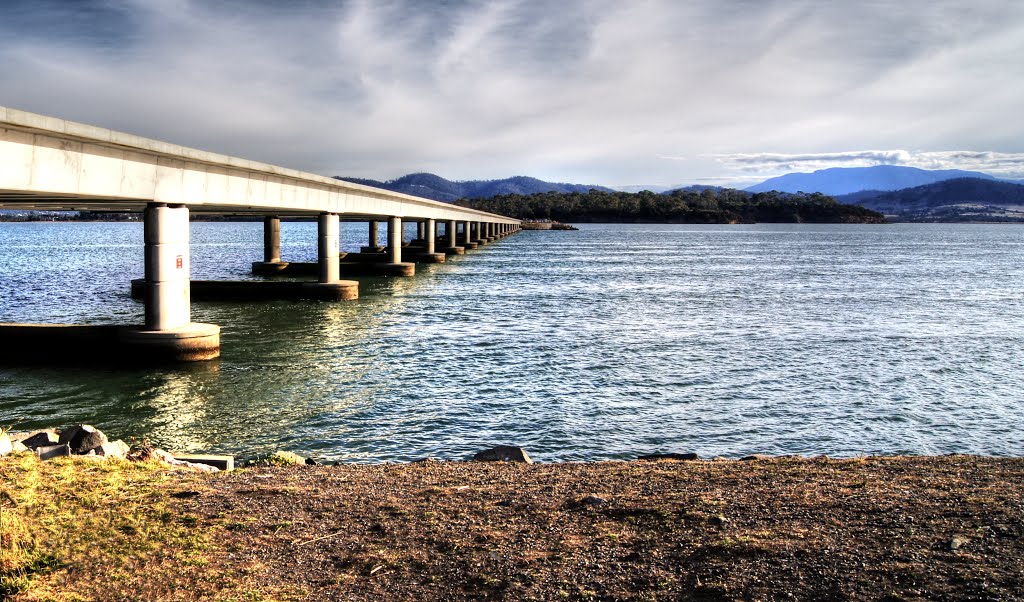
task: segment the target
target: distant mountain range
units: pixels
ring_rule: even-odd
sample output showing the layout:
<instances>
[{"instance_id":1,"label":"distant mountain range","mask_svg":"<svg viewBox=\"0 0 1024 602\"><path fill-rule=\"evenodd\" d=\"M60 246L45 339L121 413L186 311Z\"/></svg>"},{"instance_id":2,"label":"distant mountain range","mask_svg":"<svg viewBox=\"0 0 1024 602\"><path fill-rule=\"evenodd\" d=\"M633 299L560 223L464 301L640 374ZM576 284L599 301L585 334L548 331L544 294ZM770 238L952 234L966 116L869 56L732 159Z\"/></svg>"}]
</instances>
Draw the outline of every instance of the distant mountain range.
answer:
<instances>
[{"instance_id":1,"label":"distant mountain range","mask_svg":"<svg viewBox=\"0 0 1024 602\"><path fill-rule=\"evenodd\" d=\"M855 204L892 216L901 221L959 222L964 221L1024 221L1024 184L972 177L952 179L893 191L861 191L835 197L840 203Z\"/></svg>"},{"instance_id":2,"label":"distant mountain range","mask_svg":"<svg viewBox=\"0 0 1024 602\"><path fill-rule=\"evenodd\" d=\"M899 221L1024 221L1024 182L999 180L991 175L980 172L960 170L929 170L900 166L883 165L863 168L831 168L808 173L793 173L769 179L745 190L750 193L775 191L791 193L822 193L833 196L841 203L860 205L885 214ZM462 199L486 199L501 195L527 195L549 192L587 192L594 189L611 193L613 189L601 186L546 182L535 178L520 176L496 180L452 181L430 173L415 173L385 182L367 179L344 177L338 179L446 202ZM676 190L697 192L723 189L715 186L693 185L666 190L661 187L629 186L627 192L646 190L667 194Z\"/></svg>"},{"instance_id":3,"label":"distant mountain range","mask_svg":"<svg viewBox=\"0 0 1024 602\"><path fill-rule=\"evenodd\" d=\"M774 190L782 192L819 192L830 195L844 195L866 190L883 191L891 191L920 186L957 178L971 178L995 180L993 176L981 172L958 170L926 170L910 167L887 165L856 168L832 168L820 170L810 173L792 173L768 179L761 183L744 189L750 192L766 192Z\"/></svg>"},{"instance_id":4,"label":"distant mountain range","mask_svg":"<svg viewBox=\"0 0 1024 602\"><path fill-rule=\"evenodd\" d=\"M497 180L451 181L436 175L427 173L415 173L384 182L373 180L349 177L335 176L336 179L445 202L451 202L462 198L475 199L507 194L527 195L544 192L587 192L592 189L611 191L612 189L600 186L545 182L535 178L520 176Z\"/></svg>"}]
</instances>

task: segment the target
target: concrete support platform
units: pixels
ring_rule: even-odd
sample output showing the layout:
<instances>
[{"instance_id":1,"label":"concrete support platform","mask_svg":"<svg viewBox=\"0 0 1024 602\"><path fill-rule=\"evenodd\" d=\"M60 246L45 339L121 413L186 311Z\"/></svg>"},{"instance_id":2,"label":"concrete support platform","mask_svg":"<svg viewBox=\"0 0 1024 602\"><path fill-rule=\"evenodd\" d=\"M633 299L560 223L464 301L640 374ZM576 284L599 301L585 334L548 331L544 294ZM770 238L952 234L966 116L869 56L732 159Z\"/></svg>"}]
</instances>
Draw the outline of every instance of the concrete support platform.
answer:
<instances>
[{"instance_id":1,"label":"concrete support platform","mask_svg":"<svg viewBox=\"0 0 1024 602\"><path fill-rule=\"evenodd\" d=\"M210 324L190 323L174 330L145 330L143 326L97 325L5 324L0 324L0 361L20 364L51 363L121 365L203 361L217 358L220 354L220 327Z\"/></svg>"},{"instance_id":2,"label":"concrete support platform","mask_svg":"<svg viewBox=\"0 0 1024 602\"><path fill-rule=\"evenodd\" d=\"M474 242L465 242L461 243L461 245L464 249L469 250L474 250L478 248L479 247L478 243Z\"/></svg>"},{"instance_id":3,"label":"concrete support platform","mask_svg":"<svg viewBox=\"0 0 1024 602\"><path fill-rule=\"evenodd\" d=\"M388 263L388 254L383 251L379 252L348 253L341 259L342 264L349 263Z\"/></svg>"},{"instance_id":4,"label":"concrete support platform","mask_svg":"<svg viewBox=\"0 0 1024 602\"><path fill-rule=\"evenodd\" d=\"M341 274L348 276L381 276L404 277L410 277L415 275L415 263L407 262L399 263L341 263Z\"/></svg>"},{"instance_id":5,"label":"concrete support platform","mask_svg":"<svg viewBox=\"0 0 1024 602\"><path fill-rule=\"evenodd\" d=\"M462 246L452 247L440 248L438 252L442 252L446 255L465 255L465 250Z\"/></svg>"},{"instance_id":6,"label":"concrete support platform","mask_svg":"<svg viewBox=\"0 0 1024 602\"><path fill-rule=\"evenodd\" d=\"M379 246L364 246L360 248L360 253L369 254L384 253L387 247Z\"/></svg>"},{"instance_id":7,"label":"concrete support platform","mask_svg":"<svg viewBox=\"0 0 1024 602\"><path fill-rule=\"evenodd\" d=\"M445 253L435 253L417 252L412 254L408 257L417 263L445 263Z\"/></svg>"},{"instance_id":8,"label":"concrete support platform","mask_svg":"<svg viewBox=\"0 0 1024 602\"><path fill-rule=\"evenodd\" d=\"M290 265L289 262L277 261L271 262L261 261L252 263L252 273L259 275L273 275L282 273L286 271Z\"/></svg>"},{"instance_id":9,"label":"concrete support platform","mask_svg":"<svg viewBox=\"0 0 1024 602\"><path fill-rule=\"evenodd\" d=\"M350 280L341 280L329 283L282 281L214 281L192 280L190 284L192 300L209 301L302 300L345 301L358 299L358 282ZM131 281L131 296L136 299L144 298L145 282L142 278ZM311 273L317 273L318 263L304 264L312 267Z\"/></svg>"},{"instance_id":10,"label":"concrete support platform","mask_svg":"<svg viewBox=\"0 0 1024 602\"><path fill-rule=\"evenodd\" d=\"M415 276L415 264L407 262L396 264L381 262L370 262L342 262L339 267L341 275L353 277L358 276ZM291 262L286 269L276 275L295 276L309 276L318 274L318 264L310 262Z\"/></svg>"}]
</instances>

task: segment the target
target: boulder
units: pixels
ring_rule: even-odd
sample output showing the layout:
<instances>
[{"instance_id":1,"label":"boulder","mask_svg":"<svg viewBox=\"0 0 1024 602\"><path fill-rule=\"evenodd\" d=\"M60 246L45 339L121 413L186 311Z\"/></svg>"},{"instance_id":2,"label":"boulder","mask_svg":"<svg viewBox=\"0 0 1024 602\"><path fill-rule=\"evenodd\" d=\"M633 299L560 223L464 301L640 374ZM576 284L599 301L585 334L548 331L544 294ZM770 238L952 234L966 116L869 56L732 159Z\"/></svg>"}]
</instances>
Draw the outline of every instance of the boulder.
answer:
<instances>
[{"instance_id":1,"label":"boulder","mask_svg":"<svg viewBox=\"0 0 1024 602\"><path fill-rule=\"evenodd\" d=\"M108 457L113 457L126 458L130 448L126 443L121 440L115 440L117 441L103 443L103 444L93 450L98 455Z\"/></svg>"},{"instance_id":2,"label":"boulder","mask_svg":"<svg viewBox=\"0 0 1024 602\"><path fill-rule=\"evenodd\" d=\"M20 441L13 441L12 445L14 453L19 453L32 451Z\"/></svg>"},{"instance_id":3,"label":"boulder","mask_svg":"<svg viewBox=\"0 0 1024 602\"><path fill-rule=\"evenodd\" d=\"M276 451L266 459L266 463L272 465L277 465L281 466L286 465L305 465L306 463L304 458L292 452L286 451Z\"/></svg>"},{"instance_id":4,"label":"boulder","mask_svg":"<svg viewBox=\"0 0 1024 602\"><path fill-rule=\"evenodd\" d=\"M101 431L90 425L77 425L62 431L58 442L60 444L68 444L73 454L84 455L108 442L107 438Z\"/></svg>"},{"instance_id":5,"label":"boulder","mask_svg":"<svg viewBox=\"0 0 1024 602\"><path fill-rule=\"evenodd\" d=\"M489 449L479 452L473 456L473 461L484 462L512 462L532 464L534 462L523 448L514 446L499 445Z\"/></svg>"},{"instance_id":6,"label":"boulder","mask_svg":"<svg viewBox=\"0 0 1024 602\"><path fill-rule=\"evenodd\" d=\"M14 450L13 443L9 434L4 431L0 431L0 457L12 453Z\"/></svg>"},{"instance_id":7,"label":"boulder","mask_svg":"<svg viewBox=\"0 0 1024 602\"><path fill-rule=\"evenodd\" d=\"M66 443L56 445L36 447L35 451L41 460L47 460L58 457L65 457L71 455L71 447Z\"/></svg>"},{"instance_id":8,"label":"boulder","mask_svg":"<svg viewBox=\"0 0 1024 602\"><path fill-rule=\"evenodd\" d=\"M695 453L684 453L666 452L664 453L657 453L642 455L638 457L639 460L648 461L668 460L685 461L692 461L699 460L700 456Z\"/></svg>"},{"instance_id":9,"label":"boulder","mask_svg":"<svg viewBox=\"0 0 1024 602\"><path fill-rule=\"evenodd\" d=\"M39 447L56 445L60 442L58 434L55 430L45 430L34 432L26 435L21 441L29 450L34 450Z\"/></svg>"}]
</instances>

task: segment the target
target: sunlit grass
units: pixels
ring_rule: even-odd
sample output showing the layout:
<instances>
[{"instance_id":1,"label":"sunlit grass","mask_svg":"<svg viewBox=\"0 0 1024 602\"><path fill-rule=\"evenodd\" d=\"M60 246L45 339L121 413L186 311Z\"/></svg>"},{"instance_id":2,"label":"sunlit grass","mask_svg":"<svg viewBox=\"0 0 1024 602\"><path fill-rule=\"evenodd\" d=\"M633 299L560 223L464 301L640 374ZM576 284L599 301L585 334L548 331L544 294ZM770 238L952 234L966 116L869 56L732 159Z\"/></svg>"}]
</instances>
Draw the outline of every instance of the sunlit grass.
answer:
<instances>
[{"instance_id":1,"label":"sunlit grass","mask_svg":"<svg viewBox=\"0 0 1024 602\"><path fill-rule=\"evenodd\" d=\"M209 552L220 525L202 524L195 516L174 512L169 506L170 495L188 476L156 463L135 463L114 459L63 458L42 463L34 454L18 454L0 459L0 599L64 601L116 597L122 592L123 599L170 600L195 597L206 587L215 587L217 599L268 599L262 592L249 590L231 572L231 568L210 564Z\"/></svg>"}]
</instances>

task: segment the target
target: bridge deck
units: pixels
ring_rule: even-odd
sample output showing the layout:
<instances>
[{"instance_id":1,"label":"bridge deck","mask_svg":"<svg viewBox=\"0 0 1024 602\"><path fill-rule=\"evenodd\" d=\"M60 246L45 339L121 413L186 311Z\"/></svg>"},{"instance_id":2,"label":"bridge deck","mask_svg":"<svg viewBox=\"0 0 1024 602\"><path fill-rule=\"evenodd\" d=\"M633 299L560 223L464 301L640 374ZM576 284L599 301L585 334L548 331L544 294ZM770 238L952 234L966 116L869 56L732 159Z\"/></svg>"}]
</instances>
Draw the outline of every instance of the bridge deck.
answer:
<instances>
[{"instance_id":1,"label":"bridge deck","mask_svg":"<svg viewBox=\"0 0 1024 602\"><path fill-rule=\"evenodd\" d=\"M344 218L390 218L451 220L519 224L519 220L277 166L199 150L119 132L0 106L0 208L55 210L140 211L150 202L187 205L190 211L250 215L306 216L321 213L338 213Z\"/></svg>"}]
</instances>

